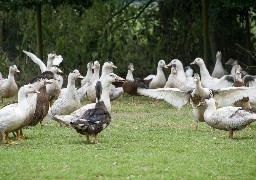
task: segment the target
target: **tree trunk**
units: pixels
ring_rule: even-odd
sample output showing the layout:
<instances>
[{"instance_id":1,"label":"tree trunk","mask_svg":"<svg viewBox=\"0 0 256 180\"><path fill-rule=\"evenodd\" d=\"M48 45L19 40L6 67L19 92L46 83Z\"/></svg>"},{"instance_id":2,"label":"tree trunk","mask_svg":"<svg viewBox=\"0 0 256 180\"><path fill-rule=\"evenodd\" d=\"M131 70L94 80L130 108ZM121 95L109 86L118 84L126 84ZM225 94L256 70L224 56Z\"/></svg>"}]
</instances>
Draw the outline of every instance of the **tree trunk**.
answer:
<instances>
[{"instance_id":1,"label":"tree trunk","mask_svg":"<svg viewBox=\"0 0 256 180\"><path fill-rule=\"evenodd\" d=\"M4 14L1 10L0 13L0 54L4 53L3 52L3 44L4 46L3 41L4 43L3 34L3 29L4 27L3 26L4 22L3 24L4 20Z\"/></svg>"},{"instance_id":2,"label":"tree trunk","mask_svg":"<svg viewBox=\"0 0 256 180\"><path fill-rule=\"evenodd\" d=\"M42 29L41 14L41 4L38 4L38 5L36 9L36 26L37 42L37 54L40 59L43 60L43 53L42 38Z\"/></svg>"},{"instance_id":3,"label":"tree trunk","mask_svg":"<svg viewBox=\"0 0 256 180\"><path fill-rule=\"evenodd\" d=\"M207 0L202 0L202 7L203 29L203 38L204 60L206 65L209 65L209 38L208 33L209 35L208 30L208 13L209 1Z\"/></svg>"}]
</instances>

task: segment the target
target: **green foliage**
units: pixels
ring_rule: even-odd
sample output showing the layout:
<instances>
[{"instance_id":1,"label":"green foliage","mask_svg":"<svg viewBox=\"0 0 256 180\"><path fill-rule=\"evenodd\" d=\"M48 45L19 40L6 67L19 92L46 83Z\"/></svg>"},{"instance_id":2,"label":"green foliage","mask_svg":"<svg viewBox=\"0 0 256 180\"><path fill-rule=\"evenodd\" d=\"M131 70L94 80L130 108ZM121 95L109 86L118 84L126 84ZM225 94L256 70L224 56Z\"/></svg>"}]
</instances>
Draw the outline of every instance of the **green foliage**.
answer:
<instances>
[{"instance_id":1,"label":"green foliage","mask_svg":"<svg viewBox=\"0 0 256 180\"><path fill-rule=\"evenodd\" d=\"M12 145L0 144L1 166L0 176L4 179L116 179L254 179L256 174L255 169L255 150L256 146L255 142L256 136L254 124L247 128L234 134L235 139L231 141L228 137L228 132L217 130L213 131L209 126L204 123L200 123L199 127L199 131L195 132L193 121L191 107L188 105L179 111L163 101L155 100L146 98L136 97L134 102L131 101L131 97L123 96L125 97L112 102L112 116L113 120L109 126L99 134L99 145L87 144L84 136L78 134L72 129L64 127L60 127L58 123L51 121L45 122L42 129L38 126L23 130L28 139L19 141L17 145Z\"/></svg>"},{"instance_id":2,"label":"green foliage","mask_svg":"<svg viewBox=\"0 0 256 180\"><path fill-rule=\"evenodd\" d=\"M36 4L36 2L43 3L42 10L42 19L44 56L43 61L46 62L47 54L53 50L62 55L64 60L60 67L67 74L73 69L77 68L85 75L87 62L93 60L99 60L101 64L108 59L112 61L119 67L114 71L121 76L125 76L128 64L133 61L135 68L135 77L142 77L155 72L157 62L162 58L168 62L172 59L177 58L181 60L186 67L195 57L202 57L203 53L201 1L173 1L148 1L129 3L132 1L114 1L110 0L106 1L102 0L90 1L83 1L80 5L84 8L76 8L77 1L22 1L14 0L16 1L5 2L4 5L21 3L19 9L15 10L3 11L3 15L1 19L4 35L2 45L5 55L0 57L0 69L6 69L3 66L15 63L22 71L20 78L25 80L39 73L39 68L22 53L23 48L36 54L36 49L35 12L32 8L28 9L26 3ZM224 62L231 56L249 61L253 60L244 51L235 44L240 44L241 46L252 50L254 41L253 34L248 33L244 33L246 29L244 19L239 8L234 8L226 5L221 1L215 1L210 4L209 18L210 29L215 38L212 44L217 44L213 52L212 66L214 63L216 50L222 50ZM255 15L251 14L251 23L255 22ZM89 3L88 6L82 3Z\"/></svg>"}]
</instances>

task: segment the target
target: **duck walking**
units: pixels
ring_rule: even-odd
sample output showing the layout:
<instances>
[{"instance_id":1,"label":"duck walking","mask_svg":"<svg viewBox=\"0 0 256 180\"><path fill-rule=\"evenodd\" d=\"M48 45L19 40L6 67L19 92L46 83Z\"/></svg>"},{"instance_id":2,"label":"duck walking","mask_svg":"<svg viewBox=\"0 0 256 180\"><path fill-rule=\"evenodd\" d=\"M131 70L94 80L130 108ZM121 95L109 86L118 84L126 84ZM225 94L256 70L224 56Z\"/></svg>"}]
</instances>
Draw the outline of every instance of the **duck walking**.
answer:
<instances>
[{"instance_id":1,"label":"duck walking","mask_svg":"<svg viewBox=\"0 0 256 180\"><path fill-rule=\"evenodd\" d=\"M221 130L229 131L229 138L233 139L233 132L236 131L244 129L246 126L255 121L256 121L256 114L243 110L239 107L228 106L220 108L217 109L216 107L214 98L209 98L211 99L205 99L205 104L206 102L207 107L204 113L204 118L207 124L214 128Z\"/></svg>"}]
</instances>

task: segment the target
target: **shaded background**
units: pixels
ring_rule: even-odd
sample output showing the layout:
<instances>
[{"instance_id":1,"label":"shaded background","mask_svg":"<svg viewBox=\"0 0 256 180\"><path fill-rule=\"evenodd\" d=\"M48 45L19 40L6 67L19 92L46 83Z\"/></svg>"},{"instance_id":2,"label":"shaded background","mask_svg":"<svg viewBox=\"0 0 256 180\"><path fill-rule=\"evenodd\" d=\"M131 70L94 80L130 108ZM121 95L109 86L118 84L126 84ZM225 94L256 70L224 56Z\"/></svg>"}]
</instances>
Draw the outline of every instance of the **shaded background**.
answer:
<instances>
[{"instance_id":1,"label":"shaded background","mask_svg":"<svg viewBox=\"0 0 256 180\"><path fill-rule=\"evenodd\" d=\"M176 58L181 60L185 67L197 57L203 57L211 73L215 62L215 55L218 50L222 51L223 63L232 57L249 66L256 65L255 49L256 45L255 39L256 31L256 1L250 0L160 0L156 1L152 0L139 1L133 0L128 1L116 0L86 0L82 1L76 0L49 0L45 1L41 0L14 0L10 2L0 0L0 70L6 78L9 65L16 64L21 71L17 78L20 84L28 82L31 77L40 73L39 67L30 60L21 50L27 50L42 58L46 63L47 54L52 51L62 55L64 60L60 67L66 75L75 68L79 69L82 74L86 74L86 65L88 61L97 60L102 64L107 60L111 60L118 68L114 72L119 75L125 77L128 63L133 62L135 69L134 73L135 77L142 77L156 72L156 63L163 58L167 63ZM255 67L250 67L246 69L252 74L256 74ZM171 70L165 70L167 76ZM229 71L231 67L224 66ZM197 71L197 67L192 67Z\"/></svg>"}]
</instances>

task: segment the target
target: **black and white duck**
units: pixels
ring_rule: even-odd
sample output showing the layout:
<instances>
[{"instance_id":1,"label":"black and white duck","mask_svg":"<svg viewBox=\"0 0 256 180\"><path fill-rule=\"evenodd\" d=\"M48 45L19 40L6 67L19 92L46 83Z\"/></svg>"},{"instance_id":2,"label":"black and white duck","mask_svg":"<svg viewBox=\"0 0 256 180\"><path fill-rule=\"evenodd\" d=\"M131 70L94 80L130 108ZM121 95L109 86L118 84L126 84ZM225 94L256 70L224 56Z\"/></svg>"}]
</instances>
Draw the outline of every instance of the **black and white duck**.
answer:
<instances>
[{"instance_id":1,"label":"black and white duck","mask_svg":"<svg viewBox=\"0 0 256 180\"><path fill-rule=\"evenodd\" d=\"M70 125L79 133L86 136L87 137L87 141L90 142L89 137L89 136L93 136L95 138L92 142L96 144L98 143L97 136L97 135L109 125L111 121L111 116L104 102L101 98L102 88L101 82L99 81L98 81L95 86L96 92L96 103L94 108L86 110L80 118L70 122Z\"/></svg>"}]
</instances>

